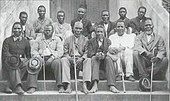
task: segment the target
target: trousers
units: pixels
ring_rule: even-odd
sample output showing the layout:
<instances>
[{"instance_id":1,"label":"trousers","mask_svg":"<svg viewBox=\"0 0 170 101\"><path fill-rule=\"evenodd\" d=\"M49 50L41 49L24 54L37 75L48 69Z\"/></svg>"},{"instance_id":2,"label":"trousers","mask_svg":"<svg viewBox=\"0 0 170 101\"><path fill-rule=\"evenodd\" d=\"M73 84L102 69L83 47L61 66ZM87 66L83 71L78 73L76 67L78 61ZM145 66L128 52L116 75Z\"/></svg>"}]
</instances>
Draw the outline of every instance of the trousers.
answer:
<instances>
[{"instance_id":1,"label":"trousers","mask_svg":"<svg viewBox=\"0 0 170 101\"><path fill-rule=\"evenodd\" d=\"M107 84L109 86L115 85L116 79L115 81L116 76L116 72L115 65L111 57L110 56L106 56L103 60L99 60L96 56L93 56L91 62L92 60L92 68L91 66L92 70L92 73L91 71L92 75L92 81L99 81L99 74L100 64L103 63L104 63L104 67L102 68L104 68L106 72ZM102 62L103 61L105 62Z\"/></svg>"},{"instance_id":2,"label":"trousers","mask_svg":"<svg viewBox=\"0 0 170 101\"><path fill-rule=\"evenodd\" d=\"M64 57L61 59L62 67L62 82L66 83L70 83L71 78L70 71L71 65L74 63L70 61L73 61L73 58L70 58ZM86 81L91 81L91 59L90 58L86 58L83 62L83 79L84 83Z\"/></svg>"}]
</instances>

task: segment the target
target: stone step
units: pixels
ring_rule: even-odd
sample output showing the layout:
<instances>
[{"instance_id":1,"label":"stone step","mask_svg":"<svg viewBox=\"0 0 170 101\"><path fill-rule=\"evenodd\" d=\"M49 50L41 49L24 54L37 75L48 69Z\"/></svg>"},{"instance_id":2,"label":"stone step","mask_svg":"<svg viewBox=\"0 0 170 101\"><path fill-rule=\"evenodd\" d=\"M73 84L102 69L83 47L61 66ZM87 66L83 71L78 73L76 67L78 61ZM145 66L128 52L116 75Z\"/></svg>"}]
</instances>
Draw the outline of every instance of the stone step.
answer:
<instances>
[{"instance_id":1,"label":"stone step","mask_svg":"<svg viewBox=\"0 0 170 101\"><path fill-rule=\"evenodd\" d=\"M153 91L167 91L168 82L166 81L153 81ZM125 80L125 86L127 91L138 91L138 85L139 81L132 82L128 81ZM46 90L49 91L53 91L57 90L57 89L56 85L55 80L46 80L45 82L46 86ZM107 81L105 80L101 80L98 85L99 91L107 91L108 89L107 85ZM38 89L36 90L40 91L43 91L44 89L44 81L42 80L38 80ZM117 81L116 84L116 86L121 92L123 88L122 85L122 81ZM6 83L5 81L0 81L0 91L3 91L5 87ZM82 91L82 80L78 80L78 91ZM72 87L72 89L75 90L75 84L74 80L71 81ZM23 82L23 85L25 89L26 87L26 82Z\"/></svg>"},{"instance_id":2,"label":"stone step","mask_svg":"<svg viewBox=\"0 0 170 101\"><path fill-rule=\"evenodd\" d=\"M99 91L93 94L91 93L86 95L83 93L79 91L77 92L79 101L150 101L150 94L149 92L130 91L128 91L125 93L122 92L118 93L114 93L107 91ZM62 94L57 92L58 91L38 91L32 94L29 94L25 93L24 95L10 94L0 93L0 101L76 101L75 91L69 94L63 93ZM170 99L169 94L170 94L169 92L161 91L154 91L156 92L152 92L152 97L151 95L152 100L151 101L169 101Z\"/></svg>"}]
</instances>

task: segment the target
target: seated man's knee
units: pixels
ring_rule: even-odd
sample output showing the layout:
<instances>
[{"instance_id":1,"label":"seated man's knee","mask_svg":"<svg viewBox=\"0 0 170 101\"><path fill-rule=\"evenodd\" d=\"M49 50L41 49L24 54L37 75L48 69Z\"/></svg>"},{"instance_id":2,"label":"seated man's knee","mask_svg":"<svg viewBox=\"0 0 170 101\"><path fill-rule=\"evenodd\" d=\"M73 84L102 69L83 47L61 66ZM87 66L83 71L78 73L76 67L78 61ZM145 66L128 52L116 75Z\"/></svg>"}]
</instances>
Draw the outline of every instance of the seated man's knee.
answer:
<instances>
[{"instance_id":1,"label":"seated man's knee","mask_svg":"<svg viewBox=\"0 0 170 101\"><path fill-rule=\"evenodd\" d=\"M97 59L96 56L92 56L91 59L92 60L96 60Z\"/></svg>"},{"instance_id":2,"label":"seated man's knee","mask_svg":"<svg viewBox=\"0 0 170 101\"><path fill-rule=\"evenodd\" d=\"M161 60L165 63L168 64L168 59L169 58L165 57Z\"/></svg>"},{"instance_id":3,"label":"seated man's knee","mask_svg":"<svg viewBox=\"0 0 170 101\"><path fill-rule=\"evenodd\" d=\"M91 65L91 58L86 58L83 62L83 64L87 64L85 63L89 64L90 63Z\"/></svg>"},{"instance_id":4,"label":"seated man's knee","mask_svg":"<svg viewBox=\"0 0 170 101\"><path fill-rule=\"evenodd\" d=\"M165 57L162 59L162 64L165 66L163 67L167 69L168 67L168 59L169 58Z\"/></svg>"},{"instance_id":5,"label":"seated man's knee","mask_svg":"<svg viewBox=\"0 0 170 101\"><path fill-rule=\"evenodd\" d=\"M132 53L134 57L138 57L140 55L138 51L133 51L133 53Z\"/></svg>"},{"instance_id":6,"label":"seated man's knee","mask_svg":"<svg viewBox=\"0 0 170 101\"><path fill-rule=\"evenodd\" d=\"M59 58L55 59L51 62L55 64L60 64L61 63L61 59L57 59Z\"/></svg>"},{"instance_id":7,"label":"seated man's knee","mask_svg":"<svg viewBox=\"0 0 170 101\"><path fill-rule=\"evenodd\" d=\"M67 61L69 59L66 57L61 58L62 61Z\"/></svg>"}]
</instances>

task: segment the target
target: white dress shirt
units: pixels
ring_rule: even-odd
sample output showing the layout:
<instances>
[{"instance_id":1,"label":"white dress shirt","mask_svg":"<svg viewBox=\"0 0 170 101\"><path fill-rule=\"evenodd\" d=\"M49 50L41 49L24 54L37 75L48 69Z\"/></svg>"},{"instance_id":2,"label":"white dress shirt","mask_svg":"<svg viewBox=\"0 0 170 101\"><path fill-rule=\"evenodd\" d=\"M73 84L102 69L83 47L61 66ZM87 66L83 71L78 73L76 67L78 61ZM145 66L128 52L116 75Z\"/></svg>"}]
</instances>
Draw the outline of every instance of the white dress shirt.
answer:
<instances>
[{"instance_id":1,"label":"white dress shirt","mask_svg":"<svg viewBox=\"0 0 170 101\"><path fill-rule=\"evenodd\" d=\"M105 32L106 32L106 36L107 38L107 34L108 24L104 24Z\"/></svg>"},{"instance_id":2,"label":"white dress shirt","mask_svg":"<svg viewBox=\"0 0 170 101\"><path fill-rule=\"evenodd\" d=\"M148 43L150 41L153 34L153 33L149 35L146 35Z\"/></svg>"},{"instance_id":3,"label":"white dress shirt","mask_svg":"<svg viewBox=\"0 0 170 101\"><path fill-rule=\"evenodd\" d=\"M114 47L119 48L121 46L128 48L132 48L134 45L135 36L137 35L133 34L127 34L125 33L121 36L120 36L116 33L112 35L108 38L111 40L111 44L110 47Z\"/></svg>"}]
</instances>

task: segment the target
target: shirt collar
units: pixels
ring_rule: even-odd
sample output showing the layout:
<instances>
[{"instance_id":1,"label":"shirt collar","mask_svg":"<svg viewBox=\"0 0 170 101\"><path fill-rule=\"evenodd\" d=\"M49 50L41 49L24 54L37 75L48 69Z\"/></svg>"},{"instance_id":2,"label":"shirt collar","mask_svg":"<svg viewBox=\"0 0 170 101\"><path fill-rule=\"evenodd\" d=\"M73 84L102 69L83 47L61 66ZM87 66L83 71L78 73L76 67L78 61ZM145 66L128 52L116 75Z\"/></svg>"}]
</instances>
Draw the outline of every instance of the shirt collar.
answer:
<instances>
[{"instance_id":1,"label":"shirt collar","mask_svg":"<svg viewBox=\"0 0 170 101\"><path fill-rule=\"evenodd\" d=\"M121 20L125 21L127 18L126 16L123 20L121 17L117 20Z\"/></svg>"},{"instance_id":2,"label":"shirt collar","mask_svg":"<svg viewBox=\"0 0 170 101\"><path fill-rule=\"evenodd\" d=\"M125 33L121 36L119 36L117 32L114 34L118 36L118 37L124 37L124 36L128 34L124 32Z\"/></svg>"},{"instance_id":3,"label":"shirt collar","mask_svg":"<svg viewBox=\"0 0 170 101\"><path fill-rule=\"evenodd\" d=\"M20 35L19 37L13 36L13 40L15 41L19 40L17 41L21 41L22 39L22 37Z\"/></svg>"},{"instance_id":4,"label":"shirt collar","mask_svg":"<svg viewBox=\"0 0 170 101\"><path fill-rule=\"evenodd\" d=\"M153 31L152 34L148 35L148 34L145 35L149 36L153 36Z\"/></svg>"}]
</instances>

